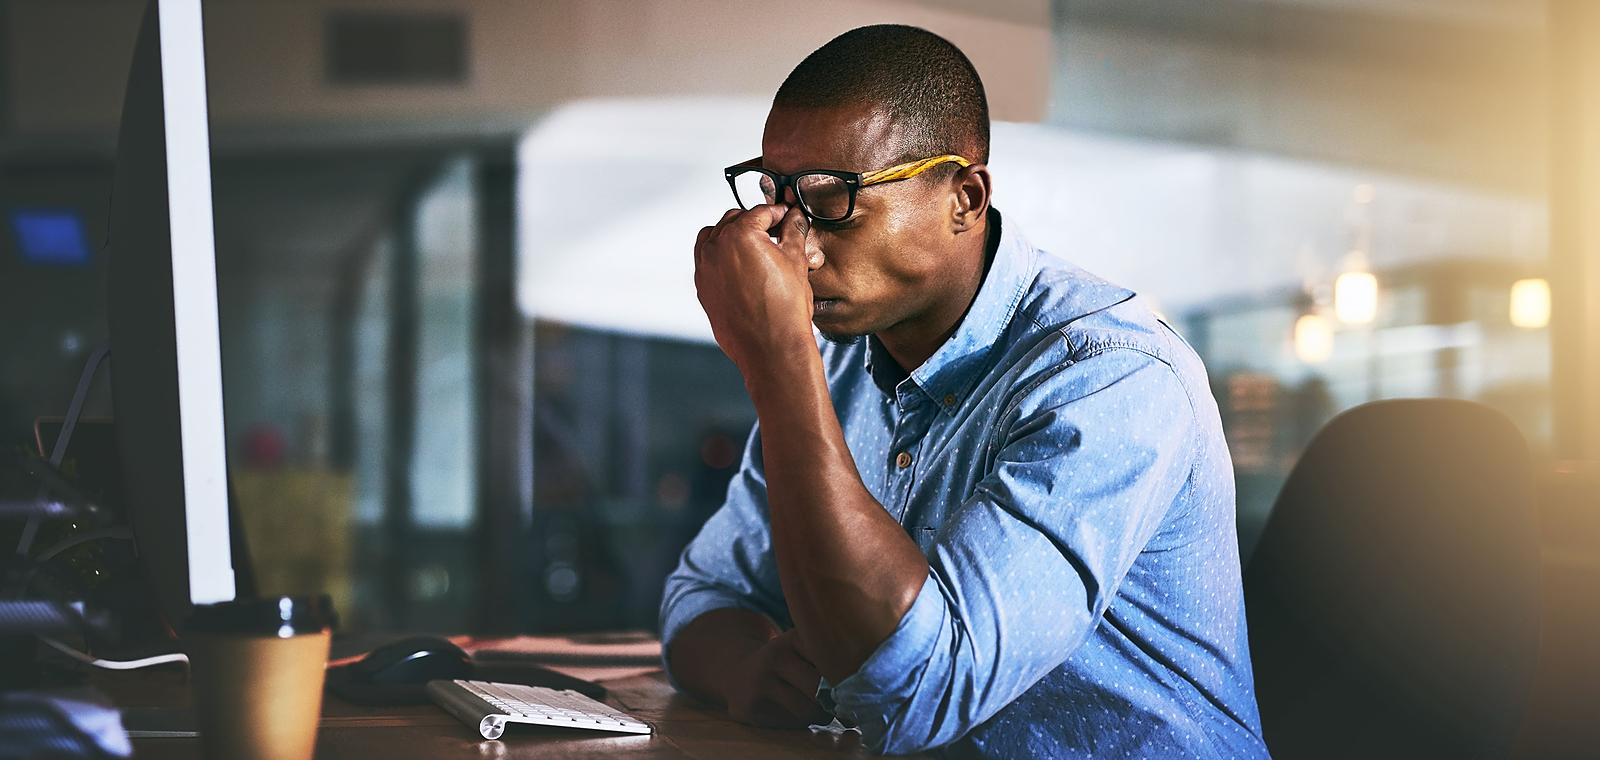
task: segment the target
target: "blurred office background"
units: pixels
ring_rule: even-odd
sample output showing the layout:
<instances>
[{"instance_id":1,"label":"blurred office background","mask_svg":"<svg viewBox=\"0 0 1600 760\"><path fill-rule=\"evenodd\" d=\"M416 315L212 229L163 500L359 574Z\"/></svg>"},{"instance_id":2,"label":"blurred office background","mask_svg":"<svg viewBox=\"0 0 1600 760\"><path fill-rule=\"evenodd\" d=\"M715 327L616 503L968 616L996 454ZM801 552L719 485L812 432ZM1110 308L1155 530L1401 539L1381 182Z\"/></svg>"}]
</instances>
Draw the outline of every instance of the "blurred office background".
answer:
<instances>
[{"instance_id":1,"label":"blurred office background","mask_svg":"<svg viewBox=\"0 0 1600 760\"><path fill-rule=\"evenodd\" d=\"M1600 560L1578 529L1600 518L1592 463L1600 457L1600 145L1600 15L1588 0L829 0L798 5L707 0L209 0L205 3L229 461L264 590L333 592L349 628L493 632L653 628L664 573L720 499L754 416L738 375L715 347L692 292L692 237L731 203L719 169L757 154L768 100L791 66L831 36L862 23L922 24L961 45L985 77L994 116L995 203L1039 245L1150 296L1207 360L1237 469L1241 550L1248 556L1280 486L1309 437L1337 412L1382 397L1444 396L1477 400L1508 414L1533 446L1548 493L1554 563L1589 578ZM142 4L133 0L0 0L0 444L28 446L35 417L63 413L84 358L105 340L106 219L122 93ZM89 414L112 415L103 383Z\"/></svg>"}]
</instances>

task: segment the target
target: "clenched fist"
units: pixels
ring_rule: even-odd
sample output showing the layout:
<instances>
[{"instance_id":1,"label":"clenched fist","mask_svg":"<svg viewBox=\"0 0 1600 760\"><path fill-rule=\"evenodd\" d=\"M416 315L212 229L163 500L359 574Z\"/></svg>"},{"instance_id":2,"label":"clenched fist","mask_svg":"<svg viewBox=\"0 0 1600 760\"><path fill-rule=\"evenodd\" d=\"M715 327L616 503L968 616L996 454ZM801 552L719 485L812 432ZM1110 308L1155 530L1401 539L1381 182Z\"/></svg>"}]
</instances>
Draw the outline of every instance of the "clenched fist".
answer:
<instances>
[{"instance_id":1,"label":"clenched fist","mask_svg":"<svg viewBox=\"0 0 1600 760\"><path fill-rule=\"evenodd\" d=\"M701 229L695 245L695 281L698 298L710 322L717 343L748 378L752 366L781 356L782 352L815 345L811 331L812 293L807 273L821 264L819 251L808 261L806 244L809 222L797 206L773 204L757 206L747 211L733 209L725 213L720 223Z\"/></svg>"}]
</instances>

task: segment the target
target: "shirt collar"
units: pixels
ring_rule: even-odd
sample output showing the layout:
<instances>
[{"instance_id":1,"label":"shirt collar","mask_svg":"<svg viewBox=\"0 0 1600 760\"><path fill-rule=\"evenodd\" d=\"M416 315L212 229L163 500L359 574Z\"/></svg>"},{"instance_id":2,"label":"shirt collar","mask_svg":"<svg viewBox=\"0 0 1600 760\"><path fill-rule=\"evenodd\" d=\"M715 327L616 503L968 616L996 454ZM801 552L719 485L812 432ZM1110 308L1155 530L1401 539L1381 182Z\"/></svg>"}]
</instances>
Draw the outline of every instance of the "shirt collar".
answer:
<instances>
[{"instance_id":1,"label":"shirt collar","mask_svg":"<svg viewBox=\"0 0 1600 760\"><path fill-rule=\"evenodd\" d=\"M1003 226L998 210L990 208L988 220L991 235L998 234L999 240L980 289L954 334L927 360L908 376L902 375L874 336L868 336L865 357L866 369L882 389L894 384L896 396L902 397L914 386L948 414L954 414L965 394L981 376L989 350L995 345L1011 321L1024 294L1037 272L1037 251L1017 234ZM874 365L881 362L884 366L875 371Z\"/></svg>"},{"instance_id":2,"label":"shirt collar","mask_svg":"<svg viewBox=\"0 0 1600 760\"><path fill-rule=\"evenodd\" d=\"M927 360L910 374L910 379L940 408L953 415L968 392L976 383L989 363L988 356L1010 324L1025 293L1037 274L1038 252L1008 225L1002 224L1000 212L991 207L988 222L999 237L998 245L978 293L953 335Z\"/></svg>"},{"instance_id":3,"label":"shirt collar","mask_svg":"<svg viewBox=\"0 0 1600 760\"><path fill-rule=\"evenodd\" d=\"M1014 320L1026 293L1039 275L1042 255L1017 231L1002 225L999 211L991 208L988 220L992 234L1000 235L995 252L976 297L954 333L931 357L907 376L902 373L874 336L868 336L864 360L867 372L882 389L903 403L917 389L948 415L955 415L968 394L993 362L991 355ZM1076 315L1092 313L1128 299L1134 294L1059 261L1068 276L1063 311Z\"/></svg>"}]
</instances>

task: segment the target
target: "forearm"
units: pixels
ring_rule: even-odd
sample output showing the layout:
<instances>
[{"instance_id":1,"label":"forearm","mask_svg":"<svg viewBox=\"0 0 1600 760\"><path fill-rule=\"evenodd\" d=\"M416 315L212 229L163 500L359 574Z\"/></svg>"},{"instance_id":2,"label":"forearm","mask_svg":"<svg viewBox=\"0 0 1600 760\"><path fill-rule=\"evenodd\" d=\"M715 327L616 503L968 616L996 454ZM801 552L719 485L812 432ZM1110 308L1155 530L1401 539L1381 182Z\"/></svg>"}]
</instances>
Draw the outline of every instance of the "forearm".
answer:
<instances>
[{"instance_id":1,"label":"forearm","mask_svg":"<svg viewBox=\"0 0 1600 760\"><path fill-rule=\"evenodd\" d=\"M921 589L928 570L926 558L862 483L839 424L814 342L805 347L794 348L768 367L746 368L746 381L764 431L762 441L774 551L785 598L801 640L821 672L835 683L854 672L892 632Z\"/></svg>"},{"instance_id":2,"label":"forearm","mask_svg":"<svg viewBox=\"0 0 1600 760\"><path fill-rule=\"evenodd\" d=\"M698 697L717 704L727 704L727 689L724 680L729 672L728 663L742 658L762 646L780 633L779 628L766 616L750 610L735 608L724 608L706 612L688 623L674 638L669 646L668 660L673 676L681 687Z\"/></svg>"}]
</instances>

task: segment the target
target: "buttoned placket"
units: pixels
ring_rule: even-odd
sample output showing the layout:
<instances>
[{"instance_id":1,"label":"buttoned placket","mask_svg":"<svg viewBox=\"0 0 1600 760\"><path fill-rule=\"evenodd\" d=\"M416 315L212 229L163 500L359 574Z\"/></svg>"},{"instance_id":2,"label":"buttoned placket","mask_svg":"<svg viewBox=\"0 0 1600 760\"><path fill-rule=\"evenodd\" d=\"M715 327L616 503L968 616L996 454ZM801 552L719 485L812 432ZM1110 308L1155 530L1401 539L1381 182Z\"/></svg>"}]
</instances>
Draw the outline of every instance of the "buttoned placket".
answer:
<instances>
[{"instance_id":1,"label":"buttoned placket","mask_svg":"<svg viewBox=\"0 0 1600 760\"><path fill-rule=\"evenodd\" d=\"M885 465L888 471L886 479L888 494L893 495L891 512L903 525L907 515L910 493L922 464L920 458L923 443L928 433L935 408L923 392L908 378L898 386L893 401L894 420L889 451Z\"/></svg>"}]
</instances>

